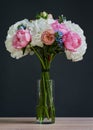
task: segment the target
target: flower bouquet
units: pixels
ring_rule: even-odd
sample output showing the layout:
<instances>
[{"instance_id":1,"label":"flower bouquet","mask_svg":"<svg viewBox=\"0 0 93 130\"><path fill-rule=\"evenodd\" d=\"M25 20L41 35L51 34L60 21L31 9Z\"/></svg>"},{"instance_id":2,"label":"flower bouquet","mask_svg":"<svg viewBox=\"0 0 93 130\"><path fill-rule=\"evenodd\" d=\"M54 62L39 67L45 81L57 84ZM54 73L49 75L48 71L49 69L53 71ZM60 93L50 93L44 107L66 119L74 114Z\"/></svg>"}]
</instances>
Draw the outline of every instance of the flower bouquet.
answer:
<instances>
[{"instance_id":1,"label":"flower bouquet","mask_svg":"<svg viewBox=\"0 0 93 130\"><path fill-rule=\"evenodd\" d=\"M57 18L59 19L54 19L52 15L45 12L41 12L40 14L36 15L36 19L28 21L30 20L25 19L16 23L9 28L5 43L6 49L10 52L12 57L18 59L29 54L31 55L36 54L40 62L41 66L41 78L39 81L39 98L38 103L36 109L37 115L37 119L40 123L44 123L45 119L46 119L52 123L56 122L55 121L55 108L53 99L53 95L52 90L53 92L52 83L53 83L50 76L50 70L51 64L57 53L65 53L66 56L68 60L72 60L74 62L82 60L87 48L86 39L84 35L83 30L76 24L66 20L66 18L62 15Z\"/></svg>"}]
</instances>

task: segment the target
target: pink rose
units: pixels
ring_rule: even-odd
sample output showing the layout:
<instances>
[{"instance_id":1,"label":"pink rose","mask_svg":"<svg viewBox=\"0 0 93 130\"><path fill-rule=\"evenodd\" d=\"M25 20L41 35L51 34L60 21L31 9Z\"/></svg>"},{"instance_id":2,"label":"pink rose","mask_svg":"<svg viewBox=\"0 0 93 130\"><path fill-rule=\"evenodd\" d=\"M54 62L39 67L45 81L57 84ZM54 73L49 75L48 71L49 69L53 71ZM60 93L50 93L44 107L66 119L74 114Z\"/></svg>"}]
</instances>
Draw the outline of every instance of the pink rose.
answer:
<instances>
[{"instance_id":1,"label":"pink rose","mask_svg":"<svg viewBox=\"0 0 93 130\"><path fill-rule=\"evenodd\" d=\"M81 44L81 39L79 35L78 34L71 31L69 31L69 32L64 35L63 34L63 39L64 45L66 49L74 52L75 50L76 52L76 50Z\"/></svg>"},{"instance_id":2,"label":"pink rose","mask_svg":"<svg viewBox=\"0 0 93 130\"><path fill-rule=\"evenodd\" d=\"M69 31L65 24L63 23L60 24L57 20L55 22L51 24L52 27L54 31L59 31L63 33L64 34L68 32Z\"/></svg>"},{"instance_id":3,"label":"pink rose","mask_svg":"<svg viewBox=\"0 0 93 130\"><path fill-rule=\"evenodd\" d=\"M49 30L44 31L41 37L42 42L46 45L52 45L52 44L55 40L55 35L53 34L55 34L53 30L51 29L47 29Z\"/></svg>"},{"instance_id":4,"label":"pink rose","mask_svg":"<svg viewBox=\"0 0 93 130\"><path fill-rule=\"evenodd\" d=\"M20 49L26 47L28 44L32 39L31 35L29 31L30 30L25 29L27 30L19 29L21 30L17 30L17 31L13 38L13 47L17 49Z\"/></svg>"}]
</instances>

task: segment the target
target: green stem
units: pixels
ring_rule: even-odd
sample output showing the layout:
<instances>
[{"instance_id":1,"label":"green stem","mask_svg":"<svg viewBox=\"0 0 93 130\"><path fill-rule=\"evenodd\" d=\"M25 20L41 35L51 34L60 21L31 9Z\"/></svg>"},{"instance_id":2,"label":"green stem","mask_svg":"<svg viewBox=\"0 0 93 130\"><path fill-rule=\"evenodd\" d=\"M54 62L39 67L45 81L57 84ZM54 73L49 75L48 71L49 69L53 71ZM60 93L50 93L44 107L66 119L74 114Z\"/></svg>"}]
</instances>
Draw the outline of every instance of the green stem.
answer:
<instances>
[{"instance_id":1,"label":"green stem","mask_svg":"<svg viewBox=\"0 0 93 130\"><path fill-rule=\"evenodd\" d=\"M52 89L51 86L52 88L50 81L51 83L49 72L42 72L41 79L40 93L39 104L38 102L37 116L37 120L38 118L41 122L42 123L44 118L46 117L49 121L50 118L52 122L55 122L55 109L53 99Z\"/></svg>"},{"instance_id":2,"label":"green stem","mask_svg":"<svg viewBox=\"0 0 93 130\"><path fill-rule=\"evenodd\" d=\"M45 54L42 54L41 56L40 52L37 52L39 51L35 48L31 46L32 49L38 58L39 58L41 65L42 72L41 77L39 89L39 99L37 107L37 119L41 122L39 123L43 123L44 118L47 118L48 120L51 119L51 122L55 122L55 109L53 99L52 88L50 87L52 87L50 83L50 74L48 70L50 69L50 65L54 57L55 56L51 54L50 57L50 61Z\"/></svg>"},{"instance_id":3,"label":"green stem","mask_svg":"<svg viewBox=\"0 0 93 130\"><path fill-rule=\"evenodd\" d=\"M35 48L31 46L31 47L33 50L35 54L36 54L40 61L44 69L45 69L45 66L43 60L36 50L37 49L33 49Z\"/></svg>"}]
</instances>

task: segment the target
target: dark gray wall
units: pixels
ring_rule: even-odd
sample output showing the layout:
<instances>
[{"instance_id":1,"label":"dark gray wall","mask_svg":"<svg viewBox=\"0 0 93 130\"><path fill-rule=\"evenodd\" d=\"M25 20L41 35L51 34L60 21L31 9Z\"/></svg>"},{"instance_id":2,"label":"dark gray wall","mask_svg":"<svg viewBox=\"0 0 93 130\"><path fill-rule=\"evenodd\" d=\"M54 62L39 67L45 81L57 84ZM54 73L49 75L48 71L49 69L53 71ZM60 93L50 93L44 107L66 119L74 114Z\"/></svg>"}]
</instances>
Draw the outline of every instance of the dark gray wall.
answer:
<instances>
[{"instance_id":1,"label":"dark gray wall","mask_svg":"<svg viewBox=\"0 0 93 130\"><path fill-rule=\"evenodd\" d=\"M72 62L67 60L64 55L57 55L51 67L51 75L55 82L55 98L56 112L56 116L69 117L93 117L93 20L92 11L93 13L92 1L87 1L77 0L79 1L71 0L18 0L20 1L14 0L3 0L0 4L0 117L5 116L11 116L9 117L16 116L35 116L36 97L36 93L37 89L36 82L40 77L40 65L38 60L35 55L33 56L27 56L23 58L18 60L11 58L9 53L6 50L4 43L7 33L9 26L25 18L34 19L37 13L44 10L54 14L55 19L59 15L64 14L68 20L71 20L76 23L80 25L83 29L87 38L88 47L87 52L84 56L84 60L76 63L72 63Z\"/></svg>"}]
</instances>

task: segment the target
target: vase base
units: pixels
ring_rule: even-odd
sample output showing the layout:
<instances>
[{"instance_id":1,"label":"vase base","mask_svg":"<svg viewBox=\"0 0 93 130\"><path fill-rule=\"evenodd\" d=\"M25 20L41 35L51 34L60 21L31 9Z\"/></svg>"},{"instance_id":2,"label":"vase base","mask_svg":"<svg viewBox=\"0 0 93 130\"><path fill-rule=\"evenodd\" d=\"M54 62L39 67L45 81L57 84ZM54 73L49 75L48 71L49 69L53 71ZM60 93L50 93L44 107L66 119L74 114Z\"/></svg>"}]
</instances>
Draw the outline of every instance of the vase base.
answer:
<instances>
[{"instance_id":1,"label":"vase base","mask_svg":"<svg viewBox=\"0 0 93 130\"><path fill-rule=\"evenodd\" d=\"M52 124L56 122L54 120L53 122L50 118L49 120L46 118L42 120L38 120L37 118L36 123L39 124Z\"/></svg>"}]
</instances>

